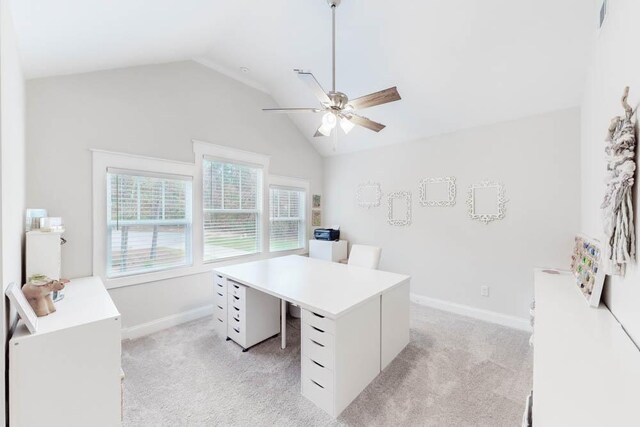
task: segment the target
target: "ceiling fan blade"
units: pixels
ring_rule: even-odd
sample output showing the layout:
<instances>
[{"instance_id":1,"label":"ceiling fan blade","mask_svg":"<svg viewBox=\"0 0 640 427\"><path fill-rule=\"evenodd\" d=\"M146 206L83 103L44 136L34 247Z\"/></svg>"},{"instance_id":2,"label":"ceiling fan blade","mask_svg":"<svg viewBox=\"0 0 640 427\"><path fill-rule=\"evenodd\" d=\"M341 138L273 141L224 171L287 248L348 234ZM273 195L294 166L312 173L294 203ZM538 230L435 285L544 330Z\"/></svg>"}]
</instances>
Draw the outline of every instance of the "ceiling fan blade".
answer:
<instances>
[{"instance_id":1,"label":"ceiling fan blade","mask_svg":"<svg viewBox=\"0 0 640 427\"><path fill-rule=\"evenodd\" d=\"M293 70L297 72L300 79L306 83L314 94L321 104L326 105L330 105L331 101L327 94L313 75L312 73L299 70Z\"/></svg>"},{"instance_id":2,"label":"ceiling fan blade","mask_svg":"<svg viewBox=\"0 0 640 427\"><path fill-rule=\"evenodd\" d=\"M362 109L369 108L375 106L400 100L401 98L397 90L397 87L393 87L384 90L366 95L349 101L349 105L350 105L355 109Z\"/></svg>"},{"instance_id":3,"label":"ceiling fan blade","mask_svg":"<svg viewBox=\"0 0 640 427\"><path fill-rule=\"evenodd\" d=\"M320 113L325 110L323 110L320 108L263 108L262 111L265 111L269 113Z\"/></svg>"},{"instance_id":4,"label":"ceiling fan blade","mask_svg":"<svg viewBox=\"0 0 640 427\"><path fill-rule=\"evenodd\" d=\"M366 128L376 132L379 132L386 127L385 125L375 122L367 118L359 116L354 114L349 114L351 115L345 116L348 120L355 124Z\"/></svg>"}]
</instances>

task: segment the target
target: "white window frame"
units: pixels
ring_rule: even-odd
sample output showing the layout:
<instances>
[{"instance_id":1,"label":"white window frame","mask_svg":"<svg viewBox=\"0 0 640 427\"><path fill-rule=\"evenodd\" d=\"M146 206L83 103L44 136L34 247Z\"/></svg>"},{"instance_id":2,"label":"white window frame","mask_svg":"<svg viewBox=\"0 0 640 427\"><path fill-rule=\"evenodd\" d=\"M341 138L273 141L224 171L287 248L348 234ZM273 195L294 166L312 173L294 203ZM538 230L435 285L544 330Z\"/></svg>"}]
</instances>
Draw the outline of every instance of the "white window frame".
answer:
<instances>
[{"instance_id":1,"label":"white window frame","mask_svg":"<svg viewBox=\"0 0 640 427\"><path fill-rule=\"evenodd\" d=\"M185 276L197 273L195 247L192 246L191 252L192 256L191 265L151 272L111 278L107 278L107 240L108 236L107 221L107 169L110 168L137 171L144 173L168 175L180 175L192 178L191 210L195 214L195 192L196 184L193 164L156 158L97 150L92 150L93 178L93 274L101 277L108 289ZM198 234L194 232L197 215L192 214L191 243Z\"/></svg>"},{"instance_id":2,"label":"white window frame","mask_svg":"<svg viewBox=\"0 0 640 427\"><path fill-rule=\"evenodd\" d=\"M310 223L311 217L311 201L312 197L310 193L310 184L308 180L298 178L275 175L270 175L268 181L269 182L267 191L269 191L272 186L277 187L286 187L303 190L305 194L304 211L304 219L305 223L303 240L304 244L302 248L288 250L272 251L270 249L270 240L271 236L270 229L270 220L266 236L268 249L270 254L285 255L299 253L304 253L308 252L308 243L311 227ZM270 217L270 194L266 201L268 215L265 216Z\"/></svg>"},{"instance_id":3,"label":"white window frame","mask_svg":"<svg viewBox=\"0 0 640 427\"><path fill-rule=\"evenodd\" d=\"M194 251L195 256L206 266L230 264L240 259L252 260L264 258L264 255L269 253L269 239L268 235L269 227L269 216L265 206L268 208L269 192L269 172L270 156L246 151L196 140L192 140L195 159L195 176L194 186L195 190L194 211L198 213L194 217ZM247 165L262 168L262 193L260 197L261 205L259 243L259 251L254 254L242 255L220 259L204 261L204 236L203 195L203 163L205 159Z\"/></svg>"}]
</instances>

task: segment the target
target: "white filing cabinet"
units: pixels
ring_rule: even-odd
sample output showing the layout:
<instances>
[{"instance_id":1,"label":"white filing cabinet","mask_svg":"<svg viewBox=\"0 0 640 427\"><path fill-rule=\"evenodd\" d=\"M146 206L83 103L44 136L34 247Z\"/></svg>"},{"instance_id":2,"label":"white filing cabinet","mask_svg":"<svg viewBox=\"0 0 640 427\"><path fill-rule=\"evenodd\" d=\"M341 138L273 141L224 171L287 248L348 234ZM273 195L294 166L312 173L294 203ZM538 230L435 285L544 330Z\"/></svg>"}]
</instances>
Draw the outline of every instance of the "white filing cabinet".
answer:
<instances>
[{"instance_id":1,"label":"white filing cabinet","mask_svg":"<svg viewBox=\"0 0 640 427\"><path fill-rule=\"evenodd\" d=\"M346 240L332 241L314 240L309 240L309 257L335 262L339 262L340 260L347 259L347 246L348 242Z\"/></svg>"},{"instance_id":2,"label":"white filing cabinet","mask_svg":"<svg viewBox=\"0 0 640 427\"><path fill-rule=\"evenodd\" d=\"M227 279L221 275L214 273L214 325L215 329L220 336L227 339Z\"/></svg>"},{"instance_id":3,"label":"white filing cabinet","mask_svg":"<svg viewBox=\"0 0 640 427\"><path fill-rule=\"evenodd\" d=\"M381 337L380 324L381 314L380 298L375 298L335 320L330 319L305 309L302 310L301 336L301 382L302 394L334 418L341 413L380 372L380 351Z\"/></svg>"},{"instance_id":4,"label":"white filing cabinet","mask_svg":"<svg viewBox=\"0 0 640 427\"><path fill-rule=\"evenodd\" d=\"M56 426L74 427L95 426L113 427L121 425L121 324L120 315L100 279L96 276L72 280L65 288L65 298L55 304L57 311L47 316L38 318L38 330L31 335L21 319L9 343L9 414L11 427Z\"/></svg>"},{"instance_id":5,"label":"white filing cabinet","mask_svg":"<svg viewBox=\"0 0 640 427\"><path fill-rule=\"evenodd\" d=\"M27 278L35 274L43 274L54 280L60 279L61 275L61 242L62 232L45 232L37 230L26 232L26 272Z\"/></svg>"},{"instance_id":6,"label":"white filing cabinet","mask_svg":"<svg viewBox=\"0 0 640 427\"><path fill-rule=\"evenodd\" d=\"M279 333L280 329L280 299L240 284L227 278L227 336L242 347L243 351Z\"/></svg>"}]
</instances>

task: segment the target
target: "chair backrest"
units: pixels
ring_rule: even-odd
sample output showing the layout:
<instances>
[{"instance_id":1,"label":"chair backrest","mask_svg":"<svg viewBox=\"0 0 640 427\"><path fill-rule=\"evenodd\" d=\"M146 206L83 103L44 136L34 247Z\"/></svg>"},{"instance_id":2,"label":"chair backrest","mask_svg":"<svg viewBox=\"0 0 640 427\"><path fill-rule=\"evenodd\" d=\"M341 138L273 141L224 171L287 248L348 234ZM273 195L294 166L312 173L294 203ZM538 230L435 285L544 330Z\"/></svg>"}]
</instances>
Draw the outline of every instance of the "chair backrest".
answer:
<instances>
[{"instance_id":1,"label":"chair backrest","mask_svg":"<svg viewBox=\"0 0 640 427\"><path fill-rule=\"evenodd\" d=\"M378 269L381 253L381 248L379 247L363 245L352 245L351 251L348 260L348 264L373 269Z\"/></svg>"}]
</instances>

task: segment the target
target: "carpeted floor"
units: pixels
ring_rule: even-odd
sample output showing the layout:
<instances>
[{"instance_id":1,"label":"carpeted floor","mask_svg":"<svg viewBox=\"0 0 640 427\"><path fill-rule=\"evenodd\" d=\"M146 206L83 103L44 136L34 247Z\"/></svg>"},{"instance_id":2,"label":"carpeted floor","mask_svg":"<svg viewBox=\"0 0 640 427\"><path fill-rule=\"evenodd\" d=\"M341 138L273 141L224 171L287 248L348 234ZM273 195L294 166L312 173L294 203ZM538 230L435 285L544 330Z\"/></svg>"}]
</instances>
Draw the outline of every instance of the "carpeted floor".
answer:
<instances>
[{"instance_id":1,"label":"carpeted floor","mask_svg":"<svg viewBox=\"0 0 640 427\"><path fill-rule=\"evenodd\" d=\"M526 396L531 389L532 355L526 333L412 304L410 344L363 392L337 419L333 420L300 394L300 349L299 320L289 319L287 350L281 350L279 337L273 338L243 353L234 343L218 338L213 331L211 319L203 319L123 343L123 368L126 373L124 426L338 426L520 426Z\"/></svg>"}]
</instances>

